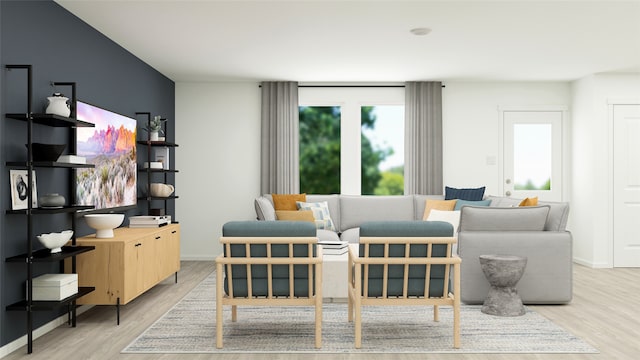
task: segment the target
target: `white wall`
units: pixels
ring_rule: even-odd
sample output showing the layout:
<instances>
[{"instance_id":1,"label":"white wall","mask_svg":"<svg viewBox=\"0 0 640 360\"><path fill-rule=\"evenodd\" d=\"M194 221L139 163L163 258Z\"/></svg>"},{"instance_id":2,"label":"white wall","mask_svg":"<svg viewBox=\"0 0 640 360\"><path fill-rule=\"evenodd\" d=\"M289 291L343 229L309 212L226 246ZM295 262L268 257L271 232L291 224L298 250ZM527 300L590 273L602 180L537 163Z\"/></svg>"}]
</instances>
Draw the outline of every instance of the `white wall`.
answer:
<instances>
[{"instance_id":1,"label":"white wall","mask_svg":"<svg viewBox=\"0 0 640 360\"><path fill-rule=\"evenodd\" d=\"M213 259L221 250L218 241L222 225L228 220L247 220L255 218L253 199L259 195L260 146L260 90L257 83L176 83L176 142L181 145L176 150L176 160L180 171L176 177L176 195L180 196L176 204L176 216L182 225L181 259ZM447 82L443 91L444 185L459 187L487 186L486 194L500 194L502 188L498 162L494 165L486 165L487 156L498 157L500 145L500 119L498 106L570 105L570 85L566 83L505 83Z\"/></svg>"},{"instance_id":2,"label":"white wall","mask_svg":"<svg viewBox=\"0 0 640 360\"><path fill-rule=\"evenodd\" d=\"M185 260L212 260L222 251L218 241L223 223L232 220L250 220L256 218L252 200L259 194L260 150L260 90L257 83L176 83L176 142L180 145L176 150L176 163L179 171L176 175L176 217L181 225L181 258Z\"/></svg>"},{"instance_id":3,"label":"white wall","mask_svg":"<svg viewBox=\"0 0 640 360\"><path fill-rule=\"evenodd\" d=\"M574 158L572 172L573 176L572 197L572 222L576 225L571 228L574 236L574 259L579 263L594 267L613 267L613 205L612 174L613 170L612 155L613 143L611 119L609 115L610 102L618 100L640 100L640 74L598 74L586 77L572 83L572 98L574 113L572 132Z\"/></svg>"},{"instance_id":4,"label":"white wall","mask_svg":"<svg viewBox=\"0 0 640 360\"><path fill-rule=\"evenodd\" d=\"M486 186L486 195L502 195L502 187L500 149L502 143L500 114L499 107L521 106L526 107L549 106L570 106L570 84L565 82L457 82L447 81L443 90L443 157L444 185L454 187L475 187ZM488 157L496 160L494 165L488 165Z\"/></svg>"}]
</instances>

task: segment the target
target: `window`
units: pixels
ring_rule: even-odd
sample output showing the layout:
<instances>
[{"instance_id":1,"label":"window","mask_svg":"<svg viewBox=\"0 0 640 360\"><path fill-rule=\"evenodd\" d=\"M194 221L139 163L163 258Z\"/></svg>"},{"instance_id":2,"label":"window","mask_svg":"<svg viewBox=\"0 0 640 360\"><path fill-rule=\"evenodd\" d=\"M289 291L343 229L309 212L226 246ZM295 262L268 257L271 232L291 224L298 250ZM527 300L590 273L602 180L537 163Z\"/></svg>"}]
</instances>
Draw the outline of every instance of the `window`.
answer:
<instances>
[{"instance_id":1,"label":"window","mask_svg":"<svg viewBox=\"0 0 640 360\"><path fill-rule=\"evenodd\" d=\"M512 109L508 108L502 109L503 135L503 194L517 198L536 197L545 201L562 201L562 153L562 123L565 115L562 107L546 107L542 108L522 109L518 108Z\"/></svg>"},{"instance_id":2,"label":"window","mask_svg":"<svg viewBox=\"0 0 640 360\"><path fill-rule=\"evenodd\" d=\"M379 105L377 106L361 106L361 194L366 195L404 195L404 105Z\"/></svg>"},{"instance_id":3,"label":"window","mask_svg":"<svg viewBox=\"0 0 640 360\"><path fill-rule=\"evenodd\" d=\"M403 194L404 176L403 172L404 158L404 87L301 87L299 91L300 131L300 191L311 194L347 194L351 195L370 194Z\"/></svg>"},{"instance_id":4,"label":"window","mask_svg":"<svg viewBox=\"0 0 640 360\"><path fill-rule=\"evenodd\" d=\"M514 181L514 190L551 190L552 154L552 124L514 124L513 129L513 139L514 147L513 151Z\"/></svg>"},{"instance_id":5,"label":"window","mask_svg":"<svg viewBox=\"0 0 640 360\"><path fill-rule=\"evenodd\" d=\"M340 123L341 115L339 106L299 106L299 113L300 124L299 132L300 189L301 193L320 194L340 194L340 151L341 147L340 138Z\"/></svg>"}]
</instances>

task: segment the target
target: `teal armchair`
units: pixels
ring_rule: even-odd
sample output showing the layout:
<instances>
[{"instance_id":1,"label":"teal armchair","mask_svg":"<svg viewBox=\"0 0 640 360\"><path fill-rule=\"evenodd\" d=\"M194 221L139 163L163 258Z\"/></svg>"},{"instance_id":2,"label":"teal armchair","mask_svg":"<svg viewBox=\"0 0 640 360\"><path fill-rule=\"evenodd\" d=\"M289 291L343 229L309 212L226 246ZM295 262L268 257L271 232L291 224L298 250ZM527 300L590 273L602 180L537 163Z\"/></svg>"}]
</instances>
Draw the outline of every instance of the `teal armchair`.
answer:
<instances>
[{"instance_id":1,"label":"teal armchair","mask_svg":"<svg viewBox=\"0 0 640 360\"><path fill-rule=\"evenodd\" d=\"M315 348L321 348L322 302L322 250L317 244L316 229L313 224L304 222L274 221L237 221L226 223L223 227L223 236L219 239L223 246L223 254L216 258L216 347L223 348L223 306L231 305L233 322L237 321L237 305L286 306L315 306Z\"/></svg>"}]
</instances>

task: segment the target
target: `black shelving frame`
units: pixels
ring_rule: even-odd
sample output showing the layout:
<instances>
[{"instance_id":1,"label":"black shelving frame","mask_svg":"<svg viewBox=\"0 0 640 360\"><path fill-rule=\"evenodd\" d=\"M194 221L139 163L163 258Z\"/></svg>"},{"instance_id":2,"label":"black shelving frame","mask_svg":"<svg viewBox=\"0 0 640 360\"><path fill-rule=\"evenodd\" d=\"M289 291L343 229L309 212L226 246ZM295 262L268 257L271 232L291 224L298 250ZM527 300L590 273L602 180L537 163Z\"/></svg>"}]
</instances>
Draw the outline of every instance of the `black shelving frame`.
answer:
<instances>
[{"instance_id":1,"label":"black shelving frame","mask_svg":"<svg viewBox=\"0 0 640 360\"><path fill-rule=\"evenodd\" d=\"M164 183L168 182L167 175L177 173L180 171L173 169L164 169L138 168L138 172L146 173L146 192L145 196L138 196L138 200L142 200L147 202L147 214L150 214L152 206L152 201L164 201L164 209L167 210L167 202L179 198L179 196L172 195L167 197L155 197L150 195L149 191L152 180L154 174L162 174ZM179 145L173 142L163 141L151 141L149 131L147 131L147 140L139 140L135 143L145 146L147 151L146 158L148 163L152 161L152 148L157 147L177 148ZM150 125L151 119L151 112L135 112L137 117L143 116L146 117L147 127ZM177 223L177 219L172 219L172 223ZM174 161L169 162L173 163Z\"/></svg>"},{"instance_id":2,"label":"black shelving frame","mask_svg":"<svg viewBox=\"0 0 640 360\"><path fill-rule=\"evenodd\" d=\"M72 101L70 118L51 114L32 113L32 99L33 70L32 65L5 65L6 70L27 70L27 112L18 114L14 113L5 114L5 118L23 121L27 122L27 160L19 162L6 162L6 168L19 168L27 170L27 208L19 210L6 210L6 214L25 215L27 219L26 253L6 258L7 263L26 263L27 273L26 299L7 306L5 310L14 311L24 311L27 315L27 350L29 354L33 352L33 312L51 310L66 306L70 325L76 328L76 300L81 297L95 290L95 287L80 287L77 293L59 301L37 301L33 299L33 269L34 263L44 263L59 262L71 258L71 272L76 273L76 256L95 249L93 246L76 246L76 211L93 209L93 206L81 206L71 205L58 208L33 208L32 196L33 174L34 169L39 167L72 169L94 167L92 164L75 164L47 161L33 161L33 125L38 124L46 126L70 128L69 141L71 153L76 153L75 143L76 137L75 127L94 127L92 123L76 120L76 84L72 82L52 82L51 86L70 86L72 90ZM71 240L71 246L64 246L61 252L52 254L49 249L33 250L33 216L38 215L56 214L65 213L72 214L71 219L73 234ZM74 181L70 181L69 188L71 194L75 193Z\"/></svg>"}]
</instances>

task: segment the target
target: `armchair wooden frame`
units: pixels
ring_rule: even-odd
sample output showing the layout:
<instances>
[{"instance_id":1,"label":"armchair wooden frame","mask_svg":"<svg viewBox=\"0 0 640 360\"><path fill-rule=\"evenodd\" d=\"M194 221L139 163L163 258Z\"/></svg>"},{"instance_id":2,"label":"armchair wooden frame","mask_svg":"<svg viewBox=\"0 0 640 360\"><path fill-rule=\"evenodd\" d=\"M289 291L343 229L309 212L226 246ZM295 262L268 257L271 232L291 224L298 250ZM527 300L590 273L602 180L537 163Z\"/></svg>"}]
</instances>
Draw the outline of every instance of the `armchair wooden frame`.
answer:
<instances>
[{"instance_id":1,"label":"armchair wooden frame","mask_svg":"<svg viewBox=\"0 0 640 360\"><path fill-rule=\"evenodd\" d=\"M216 259L216 348L223 348L223 305L231 305L233 322L237 321L237 305L270 306L315 306L315 348L321 348L322 324L322 248L317 243L317 237L221 237L220 241L225 248L225 255L219 255ZM289 291L289 296L274 296L272 274L274 265L289 265L288 287ZM252 265L267 265L267 272L268 294L264 296L254 296L251 272ZM232 265L246 265L248 297L234 297ZM307 295L306 297L294 296L294 265L307 265L309 277ZM289 257L272 257L272 248L274 244L287 244ZM251 245L266 245L266 257L251 257ZM307 245L308 249L307 256L293 256L293 248L295 244ZM246 256L231 256L231 247L235 244L245 245ZM224 292L223 270L225 266L228 280L228 295ZM314 245L316 248L314 256Z\"/></svg>"},{"instance_id":2,"label":"armchair wooden frame","mask_svg":"<svg viewBox=\"0 0 640 360\"><path fill-rule=\"evenodd\" d=\"M450 255L452 246L458 240L454 237L360 237L360 244L364 246L364 253L361 258L358 253L358 249L350 248L348 274L349 283L348 292L348 321L352 323L355 314L355 348L362 348L362 330L361 307L367 305L434 305L434 321L439 321L439 306L444 305L453 306L453 348L460 348L460 267L461 261L459 257ZM426 266L425 287L425 294L421 296L408 296L409 265L422 265ZM388 296L388 277L389 265L404 265L403 292L402 296ZM369 278L369 265L383 265L382 297L369 297L368 281L363 281L363 274L365 280ZM443 297L434 298L429 296L431 265L445 265ZM410 244L427 244L427 257L410 257ZM389 257L389 246L394 244L405 245L405 257ZM373 244L384 244L384 257L369 257L369 247ZM447 257L432 257L432 247L437 244L447 244ZM453 266L453 292L449 290L450 272Z\"/></svg>"}]
</instances>

